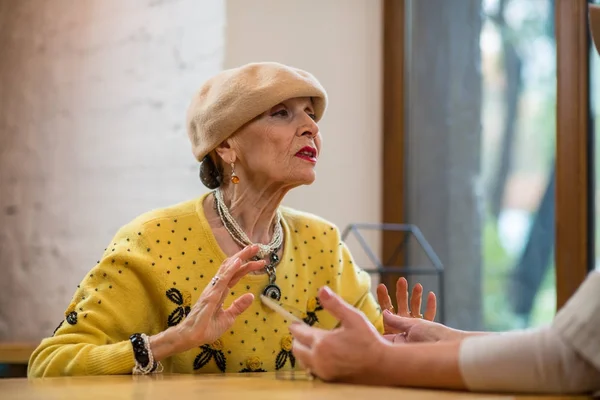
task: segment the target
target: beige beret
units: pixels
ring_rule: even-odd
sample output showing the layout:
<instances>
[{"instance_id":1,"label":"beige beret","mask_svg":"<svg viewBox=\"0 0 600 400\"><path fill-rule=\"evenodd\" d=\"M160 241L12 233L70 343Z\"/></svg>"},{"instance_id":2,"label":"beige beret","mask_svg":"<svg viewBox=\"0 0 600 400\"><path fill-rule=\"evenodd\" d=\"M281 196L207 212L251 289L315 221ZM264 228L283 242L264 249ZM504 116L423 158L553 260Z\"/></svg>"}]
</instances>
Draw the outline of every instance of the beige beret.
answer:
<instances>
[{"instance_id":1,"label":"beige beret","mask_svg":"<svg viewBox=\"0 0 600 400\"><path fill-rule=\"evenodd\" d=\"M207 81L203 85L193 97L187 113L187 129L195 157L200 161L221 143L245 124L269 109L286 100L299 97L312 97L317 122L321 118L326 110L327 96L325 90L314 76L302 70L271 62L248 64L240 67L223 71Z\"/></svg>"}]
</instances>

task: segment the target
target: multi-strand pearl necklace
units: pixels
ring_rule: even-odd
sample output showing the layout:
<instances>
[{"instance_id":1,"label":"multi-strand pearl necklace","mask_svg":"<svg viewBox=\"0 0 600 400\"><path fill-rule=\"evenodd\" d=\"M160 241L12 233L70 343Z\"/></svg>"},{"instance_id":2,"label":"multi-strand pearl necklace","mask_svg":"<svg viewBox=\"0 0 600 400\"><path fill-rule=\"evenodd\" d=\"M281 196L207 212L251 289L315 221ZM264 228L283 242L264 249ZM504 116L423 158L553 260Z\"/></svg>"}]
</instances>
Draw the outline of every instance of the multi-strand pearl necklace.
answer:
<instances>
[{"instance_id":1,"label":"multi-strand pearl necklace","mask_svg":"<svg viewBox=\"0 0 600 400\"><path fill-rule=\"evenodd\" d=\"M263 259L270 255L268 263L265 267L266 272L268 273L270 282L264 290L263 294L268 297L277 300L281 299L281 290L275 283L276 278L275 267L279 262L279 258L277 253L283 242L283 230L281 222L281 216L278 210L275 217L273 239L267 244L258 243L259 249L256 259ZM239 224L233 217L224 201L223 194L219 188L214 191L215 207L217 212L225 228L236 243L243 247L255 244L249 238Z\"/></svg>"}]
</instances>

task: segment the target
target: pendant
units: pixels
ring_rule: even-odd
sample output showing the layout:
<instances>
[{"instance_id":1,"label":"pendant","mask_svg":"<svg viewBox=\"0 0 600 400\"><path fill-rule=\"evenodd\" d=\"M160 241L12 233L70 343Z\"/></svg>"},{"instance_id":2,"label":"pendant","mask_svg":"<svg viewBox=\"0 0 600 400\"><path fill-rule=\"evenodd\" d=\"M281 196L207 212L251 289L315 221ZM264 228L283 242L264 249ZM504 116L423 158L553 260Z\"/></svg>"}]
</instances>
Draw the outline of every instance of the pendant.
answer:
<instances>
[{"instance_id":1,"label":"pendant","mask_svg":"<svg viewBox=\"0 0 600 400\"><path fill-rule=\"evenodd\" d=\"M281 297L281 290L276 284L272 283L268 285L267 285L263 291L263 295L267 297L276 301L279 301Z\"/></svg>"},{"instance_id":2,"label":"pendant","mask_svg":"<svg viewBox=\"0 0 600 400\"><path fill-rule=\"evenodd\" d=\"M275 266L279 263L279 258L277 255L277 250L275 250L270 256L271 263L265 266L265 269L269 277L269 283L263 291L263 295L278 302L281 298L281 289L275 284L276 278Z\"/></svg>"}]
</instances>

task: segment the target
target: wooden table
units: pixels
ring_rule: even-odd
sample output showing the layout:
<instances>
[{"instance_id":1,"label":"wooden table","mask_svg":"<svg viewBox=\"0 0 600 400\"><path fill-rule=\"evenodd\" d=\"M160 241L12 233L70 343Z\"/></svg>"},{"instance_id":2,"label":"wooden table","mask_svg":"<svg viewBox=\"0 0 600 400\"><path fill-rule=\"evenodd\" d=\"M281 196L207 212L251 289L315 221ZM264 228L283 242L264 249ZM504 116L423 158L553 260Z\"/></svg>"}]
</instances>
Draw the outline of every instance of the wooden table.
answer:
<instances>
[{"instance_id":1,"label":"wooden table","mask_svg":"<svg viewBox=\"0 0 600 400\"><path fill-rule=\"evenodd\" d=\"M309 381L303 373L290 374L264 373L260 374L210 375L166 375L144 376L111 376L52 378L30 380L24 379L10 379L0 380L0 398L4 400L17 399L104 399L159 399L184 400L225 399L248 400L283 399L314 399L348 400L359 399L382 400L454 400L463 399L468 400L541 399L585 399L585 397L561 396L520 396L405 389L358 386L325 383L318 380Z\"/></svg>"},{"instance_id":2,"label":"wooden table","mask_svg":"<svg viewBox=\"0 0 600 400\"><path fill-rule=\"evenodd\" d=\"M30 356L37 347L38 343L8 342L0 342L0 363L3 367L0 371L0 378L7 377L25 377L27 374L27 367ZM1 391L0 393L0 399L2 398Z\"/></svg>"},{"instance_id":3,"label":"wooden table","mask_svg":"<svg viewBox=\"0 0 600 400\"><path fill-rule=\"evenodd\" d=\"M31 355L38 345L38 343L22 343L18 342L12 343L4 343L0 342L0 364L27 364Z\"/></svg>"}]
</instances>

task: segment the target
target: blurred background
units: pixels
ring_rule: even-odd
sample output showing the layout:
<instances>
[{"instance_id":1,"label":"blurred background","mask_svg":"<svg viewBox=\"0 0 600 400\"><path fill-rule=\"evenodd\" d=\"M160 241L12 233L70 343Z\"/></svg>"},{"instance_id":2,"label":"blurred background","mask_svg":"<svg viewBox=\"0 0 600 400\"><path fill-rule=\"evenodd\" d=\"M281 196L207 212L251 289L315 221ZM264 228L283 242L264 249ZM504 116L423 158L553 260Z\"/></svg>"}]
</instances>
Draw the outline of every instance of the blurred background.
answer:
<instances>
[{"instance_id":1,"label":"blurred background","mask_svg":"<svg viewBox=\"0 0 600 400\"><path fill-rule=\"evenodd\" d=\"M395 87L384 70L384 9L384 0L0 0L0 319L0 341L35 341L52 334L80 280L97 260L118 228L145 211L193 198L207 192L198 180L198 164L192 156L184 125L186 108L193 93L204 81L221 70L254 61L277 61L313 72L329 93L330 105L321 125L325 148L317 169L317 183L290 192L285 204L321 216L344 228L353 223L407 222L418 227L444 267L444 278L415 274L409 279L441 294L445 323L460 329L506 330L549 323L556 311L556 286L554 270L555 216L556 92L555 0L402 0L402 65L398 73L402 82L403 144L396 150L402 169L387 170L384 122L391 110L383 105L386 94ZM396 182L383 177L402 175L402 197L395 200L403 215L402 221L387 220L383 204ZM358 263L368 270L376 266L352 234L347 241ZM381 255L382 233L376 230L365 234L365 241L376 255ZM592 53L592 88L600 89L598 58ZM423 258L415 255L407 262L421 265ZM374 285L381 278L373 272Z\"/></svg>"}]
</instances>

